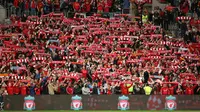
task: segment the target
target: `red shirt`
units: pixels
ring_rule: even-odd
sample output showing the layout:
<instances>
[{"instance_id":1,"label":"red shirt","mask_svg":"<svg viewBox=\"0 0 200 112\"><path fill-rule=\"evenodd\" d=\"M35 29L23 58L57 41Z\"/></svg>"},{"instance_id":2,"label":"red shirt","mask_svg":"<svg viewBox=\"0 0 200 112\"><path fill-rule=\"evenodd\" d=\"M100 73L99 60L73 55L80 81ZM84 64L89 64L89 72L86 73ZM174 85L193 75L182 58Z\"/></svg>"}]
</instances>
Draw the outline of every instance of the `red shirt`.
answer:
<instances>
[{"instance_id":1,"label":"red shirt","mask_svg":"<svg viewBox=\"0 0 200 112\"><path fill-rule=\"evenodd\" d=\"M82 76L85 78L87 78L87 71L88 70L84 69L82 71Z\"/></svg>"},{"instance_id":2,"label":"red shirt","mask_svg":"<svg viewBox=\"0 0 200 112\"><path fill-rule=\"evenodd\" d=\"M128 95L129 91L128 93L128 88L122 84L121 86L121 90L122 94L127 95Z\"/></svg>"},{"instance_id":3,"label":"red shirt","mask_svg":"<svg viewBox=\"0 0 200 112\"><path fill-rule=\"evenodd\" d=\"M41 92L40 88L35 88L35 91L36 95L40 95L41 93Z\"/></svg>"},{"instance_id":4,"label":"red shirt","mask_svg":"<svg viewBox=\"0 0 200 112\"><path fill-rule=\"evenodd\" d=\"M100 11L104 10L103 9L103 2L99 2L98 4L98 8L96 8Z\"/></svg>"},{"instance_id":5,"label":"red shirt","mask_svg":"<svg viewBox=\"0 0 200 112\"><path fill-rule=\"evenodd\" d=\"M74 4L73 5L75 10L78 11L80 8L80 3L78 2L74 2Z\"/></svg>"},{"instance_id":6,"label":"red shirt","mask_svg":"<svg viewBox=\"0 0 200 112\"><path fill-rule=\"evenodd\" d=\"M8 86L7 89L8 95L13 95L14 94L14 90L13 86Z\"/></svg>"},{"instance_id":7,"label":"red shirt","mask_svg":"<svg viewBox=\"0 0 200 112\"><path fill-rule=\"evenodd\" d=\"M162 87L161 90L161 94L164 95L169 95L170 93L169 88L167 87Z\"/></svg>"},{"instance_id":8,"label":"red shirt","mask_svg":"<svg viewBox=\"0 0 200 112\"><path fill-rule=\"evenodd\" d=\"M108 6L111 7L113 2L113 0L107 0Z\"/></svg>"},{"instance_id":9,"label":"red shirt","mask_svg":"<svg viewBox=\"0 0 200 112\"><path fill-rule=\"evenodd\" d=\"M90 6L90 1L89 0L85 0L85 10L86 12L90 12L91 7Z\"/></svg>"},{"instance_id":10,"label":"red shirt","mask_svg":"<svg viewBox=\"0 0 200 112\"><path fill-rule=\"evenodd\" d=\"M22 86L21 89L21 95L27 95L27 87L26 86Z\"/></svg>"},{"instance_id":11,"label":"red shirt","mask_svg":"<svg viewBox=\"0 0 200 112\"><path fill-rule=\"evenodd\" d=\"M107 93L109 95L112 93L111 90L108 90Z\"/></svg>"},{"instance_id":12,"label":"red shirt","mask_svg":"<svg viewBox=\"0 0 200 112\"><path fill-rule=\"evenodd\" d=\"M18 7L19 3L19 0L14 0L14 6L17 7Z\"/></svg>"},{"instance_id":13,"label":"red shirt","mask_svg":"<svg viewBox=\"0 0 200 112\"><path fill-rule=\"evenodd\" d=\"M38 9L41 10L43 6L43 4L44 3L40 2L38 4Z\"/></svg>"},{"instance_id":14,"label":"red shirt","mask_svg":"<svg viewBox=\"0 0 200 112\"><path fill-rule=\"evenodd\" d=\"M170 87L169 89L169 93L170 95L174 95L174 87Z\"/></svg>"},{"instance_id":15,"label":"red shirt","mask_svg":"<svg viewBox=\"0 0 200 112\"><path fill-rule=\"evenodd\" d=\"M31 3L31 8L36 8L36 4L33 0Z\"/></svg>"},{"instance_id":16,"label":"red shirt","mask_svg":"<svg viewBox=\"0 0 200 112\"><path fill-rule=\"evenodd\" d=\"M20 89L19 86L14 86L13 89L14 94L18 95L20 93Z\"/></svg>"},{"instance_id":17,"label":"red shirt","mask_svg":"<svg viewBox=\"0 0 200 112\"><path fill-rule=\"evenodd\" d=\"M193 95L194 93L194 92L193 88L187 87L185 91L185 94L188 95Z\"/></svg>"},{"instance_id":18,"label":"red shirt","mask_svg":"<svg viewBox=\"0 0 200 112\"><path fill-rule=\"evenodd\" d=\"M27 2L29 1L25 2L25 9L28 10L29 10L29 2Z\"/></svg>"},{"instance_id":19,"label":"red shirt","mask_svg":"<svg viewBox=\"0 0 200 112\"><path fill-rule=\"evenodd\" d=\"M68 94L72 95L73 93L73 88L72 87L68 87L66 90Z\"/></svg>"}]
</instances>

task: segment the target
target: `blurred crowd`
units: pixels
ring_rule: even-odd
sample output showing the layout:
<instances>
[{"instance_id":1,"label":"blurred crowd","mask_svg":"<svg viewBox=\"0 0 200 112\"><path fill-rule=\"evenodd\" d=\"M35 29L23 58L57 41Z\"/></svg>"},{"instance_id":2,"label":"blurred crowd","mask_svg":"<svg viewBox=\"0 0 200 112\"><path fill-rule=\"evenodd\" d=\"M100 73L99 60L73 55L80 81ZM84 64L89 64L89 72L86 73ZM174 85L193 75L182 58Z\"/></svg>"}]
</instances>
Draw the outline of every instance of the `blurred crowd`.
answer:
<instances>
[{"instance_id":1,"label":"blurred crowd","mask_svg":"<svg viewBox=\"0 0 200 112\"><path fill-rule=\"evenodd\" d=\"M180 94L191 95L200 93L200 57L200 48L199 25L200 21L191 16L186 16L182 15L176 18L176 23L178 23L181 30L181 37L179 38L168 35L166 29L161 27L155 20L154 24L148 18L145 22L143 19L143 26L140 26L139 21L132 21L134 17L124 14L115 14L113 18L105 18L100 14L95 14L84 18L80 13L76 13L74 18L66 18L63 13L51 13L47 14L41 13L41 16L11 16L12 25L0 25L0 83L0 93L4 95L33 95L48 94L52 95L57 94L79 94L88 95L92 94L96 95L107 94L144 94L148 95L153 94L171 95L175 94L182 95ZM34 11L32 9L28 11Z\"/></svg>"},{"instance_id":2,"label":"blurred crowd","mask_svg":"<svg viewBox=\"0 0 200 112\"><path fill-rule=\"evenodd\" d=\"M52 12L64 12L68 13L79 12L89 13L94 12L92 13L113 12L121 12L123 7L129 7L129 3L130 4L127 0L127 3L121 0L1 0L1 4L2 4L11 10L11 13L19 16L23 16L24 14L29 15L36 15L40 16L43 14L48 14Z\"/></svg>"}]
</instances>

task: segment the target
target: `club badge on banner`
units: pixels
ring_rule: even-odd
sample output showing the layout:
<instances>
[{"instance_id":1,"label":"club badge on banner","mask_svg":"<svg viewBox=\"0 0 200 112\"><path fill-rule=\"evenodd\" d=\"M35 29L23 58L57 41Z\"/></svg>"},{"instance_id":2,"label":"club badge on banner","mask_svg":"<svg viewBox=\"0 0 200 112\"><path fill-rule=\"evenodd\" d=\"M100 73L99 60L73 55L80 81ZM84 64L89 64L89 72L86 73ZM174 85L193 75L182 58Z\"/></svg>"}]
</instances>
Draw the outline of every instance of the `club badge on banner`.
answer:
<instances>
[{"instance_id":1,"label":"club badge on banner","mask_svg":"<svg viewBox=\"0 0 200 112\"><path fill-rule=\"evenodd\" d=\"M82 106L82 101L81 101L82 99L83 98L77 95L75 96L74 96L70 99L72 99L71 105L71 109L74 110L81 110L83 105Z\"/></svg>"},{"instance_id":2,"label":"club badge on banner","mask_svg":"<svg viewBox=\"0 0 200 112\"><path fill-rule=\"evenodd\" d=\"M35 110L35 101L34 103L35 98L34 97L29 95L29 96L24 97L24 110L30 111Z\"/></svg>"},{"instance_id":3,"label":"club badge on banner","mask_svg":"<svg viewBox=\"0 0 200 112\"><path fill-rule=\"evenodd\" d=\"M117 99L119 100L118 105L118 109L121 110L129 110L130 108L129 107L130 105L128 99L129 101L129 97L122 95L124 96L121 96Z\"/></svg>"},{"instance_id":4,"label":"club badge on banner","mask_svg":"<svg viewBox=\"0 0 200 112\"><path fill-rule=\"evenodd\" d=\"M173 110L176 110L177 106L176 99L176 97L169 95L171 96L167 96L166 98L165 107L166 110L171 110L169 111Z\"/></svg>"}]
</instances>

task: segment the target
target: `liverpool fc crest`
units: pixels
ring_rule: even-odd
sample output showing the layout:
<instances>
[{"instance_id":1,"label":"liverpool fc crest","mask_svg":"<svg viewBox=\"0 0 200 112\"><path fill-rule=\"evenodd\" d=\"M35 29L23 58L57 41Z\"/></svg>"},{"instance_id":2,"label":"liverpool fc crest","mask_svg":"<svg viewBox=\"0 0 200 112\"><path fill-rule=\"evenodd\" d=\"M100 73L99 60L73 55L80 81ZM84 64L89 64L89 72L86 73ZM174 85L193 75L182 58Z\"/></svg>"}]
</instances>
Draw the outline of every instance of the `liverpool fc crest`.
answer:
<instances>
[{"instance_id":1,"label":"liverpool fc crest","mask_svg":"<svg viewBox=\"0 0 200 112\"><path fill-rule=\"evenodd\" d=\"M78 110L82 109L82 101L81 103L82 98L79 96L77 95L72 97L71 108L73 110Z\"/></svg>"},{"instance_id":2,"label":"liverpool fc crest","mask_svg":"<svg viewBox=\"0 0 200 112\"><path fill-rule=\"evenodd\" d=\"M177 108L176 97L169 95L171 96L167 96L166 99L165 105L165 109L170 110L175 110Z\"/></svg>"},{"instance_id":3,"label":"liverpool fc crest","mask_svg":"<svg viewBox=\"0 0 200 112\"><path fill-rule=\"evenodd\" d=\"M30 111L35 109L35 101L34 103L35 98L34 97L29 95L30 96L25 97L24 100L24 110Z\"/></svg>"},{"instance_id":4,"label":"liverpool fc crest","mask_svg":"<svg viewBox=\"0 0 200 112\"><path fill-rule=\"evenodd\" d=\"M121 96L117 99L119 100L118 105L118 109L123 110L128 110L129 108L129 101L128 103L129 98L128 97L123 95L124 96Z\"/></svg>"}]
</instances>

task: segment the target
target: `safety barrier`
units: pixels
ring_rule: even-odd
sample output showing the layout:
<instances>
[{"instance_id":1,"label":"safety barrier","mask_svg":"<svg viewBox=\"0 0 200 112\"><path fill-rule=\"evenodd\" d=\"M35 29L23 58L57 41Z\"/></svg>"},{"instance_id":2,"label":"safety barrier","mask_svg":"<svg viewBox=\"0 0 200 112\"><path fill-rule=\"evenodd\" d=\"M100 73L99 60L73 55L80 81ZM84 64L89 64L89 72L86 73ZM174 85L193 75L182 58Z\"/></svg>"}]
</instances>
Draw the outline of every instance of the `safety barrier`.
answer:
<instances>
[{"instance_id":1,"label":"safety barrier","mask_svg":"<svg viewBox=\"0 0 200 112\"><path fill-rule=\"evenodd\" d=\"M76 95L72 96L68 95L43 95L39 96L34 96L36 97L28 96L5 96L4 99L4 110L35 110L72 110L81 110L79 109L86 110L138 110L166 110L164 109L171 110L200 110L200 96L190 95L192 96L186 96L182 95L178 96L168 96L154 95L150 96L140 95L121 96L115 95L89 95L91 96Z\"/></svg>"}]
</instances>

